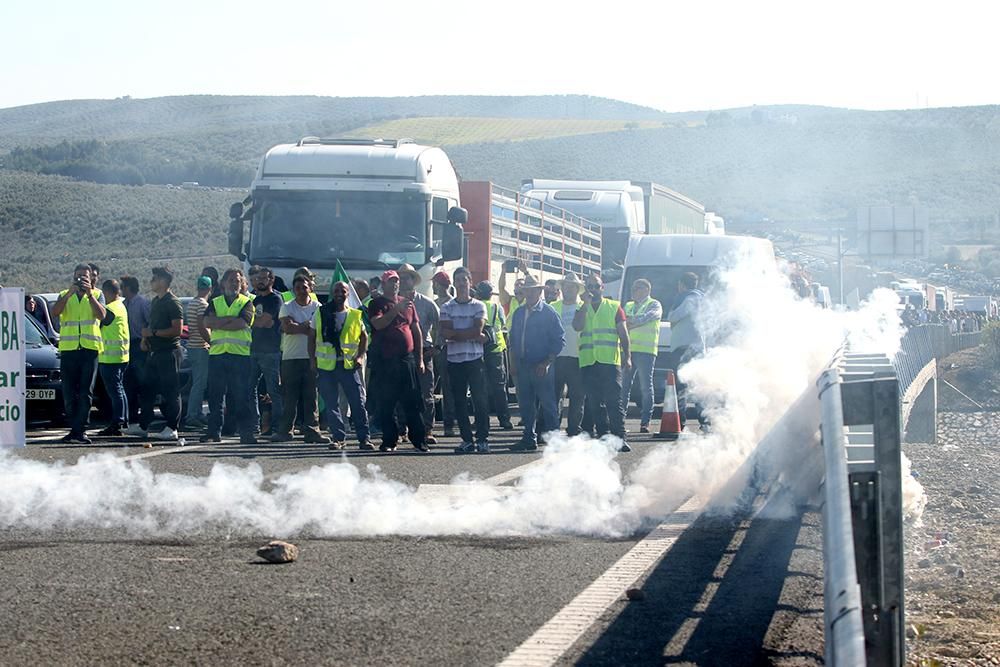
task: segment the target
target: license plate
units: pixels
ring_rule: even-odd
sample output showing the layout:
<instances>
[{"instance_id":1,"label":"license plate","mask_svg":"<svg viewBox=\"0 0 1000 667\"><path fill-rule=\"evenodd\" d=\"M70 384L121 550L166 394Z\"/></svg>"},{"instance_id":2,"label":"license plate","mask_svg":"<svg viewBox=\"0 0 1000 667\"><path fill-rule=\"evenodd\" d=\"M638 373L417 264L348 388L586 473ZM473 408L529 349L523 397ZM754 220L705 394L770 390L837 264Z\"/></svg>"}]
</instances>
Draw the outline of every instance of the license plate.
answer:
<instances>
[{"instance_id":1,"label":"license plate","mask_svg":"<svg viewBox=\"0 0 1000 667\"><path fill-rule=\"evenodd\" d=\"M56 396L56 391L53 389L27 389L25 396L26 400L55 400Z\"/></svg>"}]
</instances>

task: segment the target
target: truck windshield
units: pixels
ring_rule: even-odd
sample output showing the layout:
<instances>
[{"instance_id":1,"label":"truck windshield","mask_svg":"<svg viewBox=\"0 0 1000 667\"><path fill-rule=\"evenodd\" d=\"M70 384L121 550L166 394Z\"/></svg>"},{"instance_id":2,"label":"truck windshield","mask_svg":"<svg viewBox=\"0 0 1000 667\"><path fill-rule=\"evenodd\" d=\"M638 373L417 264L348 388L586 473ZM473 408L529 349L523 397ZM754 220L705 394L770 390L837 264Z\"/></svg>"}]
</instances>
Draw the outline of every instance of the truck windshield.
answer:
<instances>
[{"instance_id":1,"label":"truck windshield","mask_svg":"<svg viewBox=\"0 0 1000 667\"><path fill-rule=\"evenodd\" d=\"M305 264L318 267L335 266L337 259L349 259L353 265L399 264L405 262L418 266L424 264L427 227L427 202L422 196L401 193L369 192L264 191L255 193L255 213L252 220L250 243L250 261L279 265L280 260L287 259L291 265Z\"/></svg>"},{"instance_id":2,"label":"truck windshield","mask_svg":"<svg viewBox=\"0 0 1000 667\"><path fill-rule=\"evenodd\" d=\"M699 289L705 291L711 288L714 278L711 266L635 266L629 268L625 275L622 290L622 304L631 300L631 287L634 281L640 278L649 280L651 287L651 297L661 303L663 311L661 320L665 322L678 294L678 283L682 274L692 272L699 276Z\"/></svg>"}]
</instances>

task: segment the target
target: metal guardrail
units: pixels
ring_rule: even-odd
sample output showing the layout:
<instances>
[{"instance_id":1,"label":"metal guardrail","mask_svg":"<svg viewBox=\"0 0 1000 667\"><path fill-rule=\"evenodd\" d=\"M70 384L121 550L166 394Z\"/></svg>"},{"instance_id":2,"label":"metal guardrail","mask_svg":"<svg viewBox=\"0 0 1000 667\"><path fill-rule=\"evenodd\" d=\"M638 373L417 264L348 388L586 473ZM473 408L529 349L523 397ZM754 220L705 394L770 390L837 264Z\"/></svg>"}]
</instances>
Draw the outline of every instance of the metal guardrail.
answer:
<instances>
[{"instance_id":1,"label":"metal guardrail","mask_svg":"<svg viewBox=\"0 0 1000 667\"><path fill-rule=\"evenodd\" d=\"M903 665L905 657L903 574L901 443L899 384L893 363L885 356L844 353L819 379L822 416L821 432L827 465L823 491L826 644L827 662L834 665ZM855 606L854 590L860 597L860 605ZM849 536L844 524L850 523Z\"/></svg>"},{"instance_id":2,"label":"metal guardrail","mask_svg":"<svg viewBox=\"0 0 1000 667\"><path fill-rule=\"evenodd\" d=\"M892 360L883 355L840 353L818 380L822 419L820 428L825 460L823 491L823 537L824 559L826 662L832 665L902 666L905 660L901 441L904 426L916 397L933 376L937 359L980 344L981 332L952 334L945 325L925 325L911 328L902 339L901 348Z\"/></svg>"}]
</instances>

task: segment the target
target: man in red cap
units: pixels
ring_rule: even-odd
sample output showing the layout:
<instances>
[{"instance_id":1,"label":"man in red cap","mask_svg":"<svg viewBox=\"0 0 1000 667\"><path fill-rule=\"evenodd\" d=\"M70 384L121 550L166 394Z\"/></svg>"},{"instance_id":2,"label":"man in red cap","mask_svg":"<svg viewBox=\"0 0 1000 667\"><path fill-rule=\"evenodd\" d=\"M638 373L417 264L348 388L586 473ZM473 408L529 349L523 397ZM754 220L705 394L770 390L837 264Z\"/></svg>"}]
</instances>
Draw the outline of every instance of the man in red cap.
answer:
<instances>
[{"instance_id":1,"label":"man in red cap","mask_svg":"<svg viewBox=\"0 0 1000 667\"><path fill-rule=\"evenodd\" d=\"M413 300L399 295L400 278L395 270L387 270L381 276L382 294L371 301L368 310L373 333L375 351L369 360L372 365L371 388L377 395L377 407L382 429L381 452L395 451L400 436L393 414L397 403L402 406L410 441L419 451L429 451L425 439L426 431L421 414L422 404L418 376L424 369L421 331Z\"/></svg>"}]
</instances>

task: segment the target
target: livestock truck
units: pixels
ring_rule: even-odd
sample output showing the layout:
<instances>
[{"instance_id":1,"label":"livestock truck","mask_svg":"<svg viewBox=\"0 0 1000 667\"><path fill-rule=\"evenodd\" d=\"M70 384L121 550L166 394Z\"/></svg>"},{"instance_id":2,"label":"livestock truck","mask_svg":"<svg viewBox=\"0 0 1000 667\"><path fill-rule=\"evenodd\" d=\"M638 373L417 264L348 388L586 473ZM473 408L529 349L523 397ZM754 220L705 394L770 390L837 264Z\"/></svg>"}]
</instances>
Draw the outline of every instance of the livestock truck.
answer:
<instances>
[{"instance_id":1,"label":"livestock truck","mask_svg":"<svg viewBox=\"0 0 1000 667\"><path fill-rule=\"evenodd\" d=\"M582 275L601 269L601 227L560 208L487 183L460 183L450 159L440 148L425 146L406 140L360 139L322 139L308 136L295 143L278 145L267 151L258 167L247 198L230 208L229 251L249 265L267 265L290 286L295 268L306 265L317 274L317 292L325 298L338 260L352 277L367 277L406 263L413 265L423 279L419 289L429 292L433 273L442 269L450 272L464 262L476 279L497 281L506 259L523 259L539 278L560 277L569 270Z\"/></svg>"}]
</instances>

